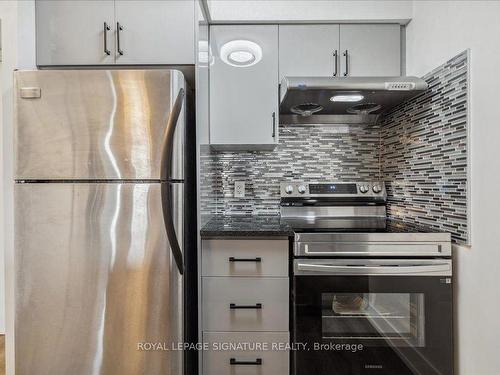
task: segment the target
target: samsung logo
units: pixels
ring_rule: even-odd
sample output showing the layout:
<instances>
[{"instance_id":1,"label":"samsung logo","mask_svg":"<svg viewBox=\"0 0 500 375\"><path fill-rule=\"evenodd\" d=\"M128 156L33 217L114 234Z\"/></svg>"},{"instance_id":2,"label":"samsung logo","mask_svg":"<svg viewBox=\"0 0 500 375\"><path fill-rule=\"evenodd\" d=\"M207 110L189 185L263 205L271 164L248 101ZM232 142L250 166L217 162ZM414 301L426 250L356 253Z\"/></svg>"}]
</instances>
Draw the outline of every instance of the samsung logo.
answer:
<instances>
[{"instance_id":1,"label":"samsung logo","mask_svg":"<svg viewBox=\"0 0 500 375\"><path fill-rule=\"evenodd\" d=\"M382 369L383 367L383 365L366 364L364 366L365 369Z\"/></svg>"}]
</instances>

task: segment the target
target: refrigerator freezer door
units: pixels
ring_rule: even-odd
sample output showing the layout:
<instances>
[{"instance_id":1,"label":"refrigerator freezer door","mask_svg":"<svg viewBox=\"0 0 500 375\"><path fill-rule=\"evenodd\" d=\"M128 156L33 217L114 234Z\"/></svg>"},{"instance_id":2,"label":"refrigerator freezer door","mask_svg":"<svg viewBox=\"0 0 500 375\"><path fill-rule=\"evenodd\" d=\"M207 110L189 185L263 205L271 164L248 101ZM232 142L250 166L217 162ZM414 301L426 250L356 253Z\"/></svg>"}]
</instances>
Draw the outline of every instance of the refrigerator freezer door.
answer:
<instances>
[{"instance_id":1,"label":"refrigerator freezer door","mask_svg":"<svg viewBox=\"0 0 500 375\"><path fill-rule=\"evenodd\" d=\"M172 107L180 91L185 86L183 74L177 70L52 70L15 72L15 111L16 115L15 138L16 159L15 178L19 180L61 180L160 179L162 154L168 151L163 149L163 140ZM176 127L171 179L183 179L183 154L185 118L185 105L183 105Z\"/></svg>"},{"instance_id":2,"label":"refrigerator freezer door","mask_svg":"<svg viewBox=\"0 0 500 375\"><path fill-rule=\"evenodd\" d=\"M15 224L16 320L15 336L16 354L16 375L92 375L182 375L182 351L166 351L172 343L182 342L182 298L182 280L168 247L168 242L162 217L161 184L83 183L79 184L61 183L34 183L15 185L16 220Z\"/></svg>"}]
</instances>

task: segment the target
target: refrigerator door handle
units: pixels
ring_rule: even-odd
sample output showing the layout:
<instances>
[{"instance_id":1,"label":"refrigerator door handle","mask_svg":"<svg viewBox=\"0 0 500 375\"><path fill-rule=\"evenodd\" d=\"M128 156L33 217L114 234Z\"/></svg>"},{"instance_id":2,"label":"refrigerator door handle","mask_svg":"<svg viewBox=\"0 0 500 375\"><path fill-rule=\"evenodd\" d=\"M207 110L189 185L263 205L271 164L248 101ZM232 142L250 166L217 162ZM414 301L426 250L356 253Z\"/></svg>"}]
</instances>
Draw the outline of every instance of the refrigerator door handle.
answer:
<instances>
[{"instance_id":1,"label":"refrigerator door handle","mask_svg":"<svg viewBox=\"0 0 500 375\"><path fill-rule=\"evenodd\" d=\"M173 256L180 274L182 275L184 271L183 256L178 240L174 225L172 213L172 208L173 206L171 197L172 197L172 183L162 183L161 187L162 207L164 223L167 236Z\"/></svg>"},{"instance_id":2,"label":"refrigerator door handle","mask_svg":"<svg viewBox=\"0 0 500 375\"><path fill-rule=\"evenodd\" d=\"M176 126L182 107L185 94L184 89L181 88L177 96L170 115L168 119L163 141L162 148L161 169L160 176L162 181L169 181L172 167L173 153L173 145ZM183 274L184 269L183 260L183 255L178 240L174 225L172 213L172 188L171 183L162 183L161 189L163 217L168 240L170 244L171 251L178 268L180 274Z\"/></svg>"},{"instance_id":3,"label":"refrigerator door handle","mask_svg":"<svg viewBox=\"0 0 500 375\"><path fill-rule=\"evenodd\" d=\"M173 105L172 110L169 117L167 121L166 129L164 134L161 151L161 164L160 179L163 181L171 179L172 165L173 157L173 153L174 137L177 123L181 112L183 101L185 96L185 92L183 88L181 88Z\"/></svg>"}]
</instances>

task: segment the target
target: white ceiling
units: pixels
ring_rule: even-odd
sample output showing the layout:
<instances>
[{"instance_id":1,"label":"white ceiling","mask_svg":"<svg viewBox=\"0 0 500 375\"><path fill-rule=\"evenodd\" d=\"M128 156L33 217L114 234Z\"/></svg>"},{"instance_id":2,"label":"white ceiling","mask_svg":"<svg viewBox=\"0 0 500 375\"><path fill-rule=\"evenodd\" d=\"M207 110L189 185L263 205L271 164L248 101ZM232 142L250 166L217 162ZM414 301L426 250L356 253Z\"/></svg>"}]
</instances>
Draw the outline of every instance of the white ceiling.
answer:
<instances>
[{"instance_id":1,"label":"white ceiling","mask_svg":"<svg viewBox=\"0 0 500 375\"><path fill-rule=\"evenodd\" d=\"M394 22L405 24L411 19L413 3L411 0L353 0L349 1L331 0L212 0L201 0L206 2L213 23L278 22L385 22Z\"/></svg>"}]
</instances>

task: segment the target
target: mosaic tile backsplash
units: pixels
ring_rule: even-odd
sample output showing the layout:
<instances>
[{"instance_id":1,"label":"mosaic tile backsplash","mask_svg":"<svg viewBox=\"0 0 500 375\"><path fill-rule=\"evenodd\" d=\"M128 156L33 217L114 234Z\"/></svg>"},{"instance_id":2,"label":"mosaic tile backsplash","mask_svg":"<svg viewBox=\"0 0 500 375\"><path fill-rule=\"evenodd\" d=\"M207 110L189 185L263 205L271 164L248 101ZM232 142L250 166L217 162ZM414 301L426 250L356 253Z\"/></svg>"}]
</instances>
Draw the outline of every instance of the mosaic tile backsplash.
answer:
<instances>
[{"instance_id":1,"label":"mosaic tile backsplash","mask_svg":"<svg viewBox=\"0 0 500 375\"><path fill-rule=\"evenodd\" d=\"M467 130L468 54L464 52L423 77L429 85L429 89L423 94L405 103L386 115L381 123L381 168L388 192L388 215L407 222L426 225L452 233L452 238L458 243L466 243L468 239L467 222Z\"/></svg>"},{"instance_id":2,"label":"mosaic tile backsplash","mask_svg":"<svg viewBox=\"0 0 500 375\"><path fill-rule=\"evenodd\" d=\"M425 225L451 232L454 240L462 243L467 241L467 75L467 53L464 52L423 77L430 85L427 92L396 108L385 116L377 126L331 126L325 125L279 126L279 144L273 152L217 152L206 147L201 154L201 172L202 214L255 215L279 215L279 182L286 180L324 181L329 180L385 180L388 191L388 216L408 222ZM237 199L233 195L235 181L244 181L246 186L246 197Z\"/></svg>"},{"instance_id":3,"label":"mosaic tile backsplash","mask_svg":"<svg viewBox=\"0 0 500 375\"><path fill-rule=\"evenodd\" d=\"M327 180L359 180L376 179L379 175L379 157L380 127L331 127L319 125L320 126L279 126L279 144L273 152L213 152L201 158L202 169L215 173L214 177L209 177L210 183L202 187L202 194L207 197L217 191L217 201L213 213L238 214L245 215L260 214L279 215L279 183L284 180L322 181ZM246 193L245 198L234 198L234 181L244 181ZM209 208L214 209L213 202Z\"/></svg>"}]
</instances>

